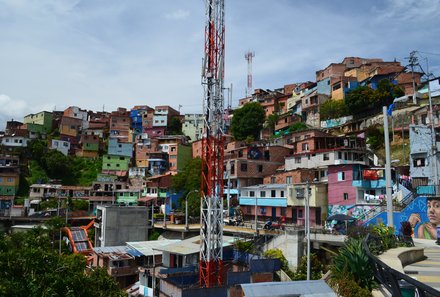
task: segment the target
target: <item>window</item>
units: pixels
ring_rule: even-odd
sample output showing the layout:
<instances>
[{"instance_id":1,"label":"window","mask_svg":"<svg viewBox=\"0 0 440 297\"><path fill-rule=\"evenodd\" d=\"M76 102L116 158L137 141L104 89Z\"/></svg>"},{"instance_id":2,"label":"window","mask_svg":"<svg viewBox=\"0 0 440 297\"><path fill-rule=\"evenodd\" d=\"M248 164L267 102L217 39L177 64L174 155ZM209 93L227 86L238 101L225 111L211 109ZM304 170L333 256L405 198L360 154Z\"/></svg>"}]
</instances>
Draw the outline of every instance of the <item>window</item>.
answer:
<instances>
[{"instance_id":1,"label":"window","mask_svg":"<svg viewBox=\"0 0 440 297\"><path fill-rule=\"evenodd\" d=\"M263 172L263 165L257 165L258 171L259 172Z\"/></svg>"},{"instance_id":2,"label":"window","mask_svg":"<svg viewBox=\"0 0 440 297\"><path fill-rule=\"evenodd\" d=\"M292 176L287 176L286 179L286 184L292 184Z\"/></svg>"},{"instance_id":3,"label":"window","mask_svg":"<svg viewBox=\"0 0 440 297\"><path fill-rule=\"evenodd\" d=\"M271 183L274 184L276 183L276 177L271 177Z\"/></svg>"},{"instance_id":4,"label":"window","mask_svg":"<svg viewBox=\"0 0 440 297\"><path fill-rule=\"evenodd\" d=\"M348 200L349 198L348 193L343 193L343 196L344 200Z\"/></svg>"},{"instance_id":5,"label":"window","mask_svg":"<svg viewBox=\"0 0 440 297\"><path fill-rule=\"evenodd\" d=\"M345 172L338 172L338 181L344 181L345 179Z\"/></svg>"},{"instance_id":6,"label":"window","mask_svg":"<svg viewBox=\"0 0 440 297\"><path fill-rule=\"evenodd\" d=\"M308 143L303 143L302 146L302 150L304 151L308 151L309 149Z\"/></svg>"},{"instance_id":7,"label":"window","mask_svg":"<svg viewBox=\"0 0 440 297\"><path fill-rule=\"evenodd\" d=\"M284 197L284 192L282 189L280 192L280 197Z\"/></svg>"},{"instance_id":8,"label":"window","mask_svg":"<svg viewBox=\"0 0 440 297\"><path fill-rule=\"evenodd\" d=\"M305 192L304 188L295 188L296 192L296 198L299 199L303 199L305 196Z\"/></svg>"},{"instance_id":9,"label":"window","mask_svg":"<svg viewBox=\"0 0 440 297\"><path fill-rule=\"evenodd\" d=\"M264 191L260 191L260 197L266 197L266 192Z\"/></svg>"},{"instance_id":10,"label":"window","mask_svg":"<svg viewBox=\"0 0 440 297\"><path fill-rule=\"evenodd\" d=\"M241 163L241 171L243 172L247 172L247 164L245 163Z\"/></svg>"},{"instance_id":11,"label":"window","mask_svg":"<svg viewBox=\"0 0 440 297\"><path fill-rule=\"evenodd\" d=\"M328 161L329 159L329 155L330 154L327 153L323 154L323 159L324 161Z\"/></svg>"},{"instance_id":12,"label":"window","mask_svg":"<svg viewBox=\"0 0 440 297\"><path fill-rule=\"evenodd\" d=\"M246 212L250 214L252 212L251 207L252 206L247 206L247 211Z\"/></svg>"},{"instance_id":13,"label":"window","mask_svg":"<svg viewBox=\"0 0 440 297\"><path fill-rule=\"evenodd\" d=\"M255 191L249 191L249 197L255 197Z\"/></svg>"},{"instance_id":14,"label":"window","mask_svg":"<svg viewBox=\"0 0 440 297\"><path fill-rule=\"evenodd\" d=\"M303 209L299 209L298 212L298 218L303 218Z\"/></svg>"},{"instance_id":15,"label":"window","mask_svg":"<svg viewBox=\"0 0 440 297\"><path fill-rule=\"evenodd\" d=\"M413 161L413 166L416 167L422 167L426 166L426 159L424 158L414 158Z\"/></svg>"},{"instance_id":16,"label":"window","mask_svg":"<svg viewBox=\"0 0 440 297\"><path fill-rule=\"evenodd\" d=\"M266 214L266 207L260 207L260 214L264 214L262 215Z\"/></svg>"},{"instance_id":17,"label":"window","mask_svg":"<svg viewBox=\"0 0 440 297\"><path fill-rule=\"evenodd\" d=\"M301 157L295 157L295 164L300 164L301 162Z\"/></svg>"},{"instance_id":18,"label":"window","mask_svg":"<svg viewBox=\"0 0 440 297\"><path fill-rule=\"evenodd\" d=\"M341 88L341 83L336 83L338 84L335 84L332 88L333 91L337 90Z\"/></svg>"},{"instance_id":19,"label":"window","mask_svg":"<svg viewBox=\"0 0 440 297\"><path fill-rule=\"evenodd\" d=\"M271 196L272 198L276 197L276 190L271 190Z\"/></svg>"},{"instance_id":20,"label":"window","mask_svg":"<svg viewBox=\"0 0 440 297\"><path fill-rule=\"evenodd\" d=\"M280 209L280 214L281 216L285 216L286 214L286 209L287 208L283 207Z\"/></svg>"}]
</instances>

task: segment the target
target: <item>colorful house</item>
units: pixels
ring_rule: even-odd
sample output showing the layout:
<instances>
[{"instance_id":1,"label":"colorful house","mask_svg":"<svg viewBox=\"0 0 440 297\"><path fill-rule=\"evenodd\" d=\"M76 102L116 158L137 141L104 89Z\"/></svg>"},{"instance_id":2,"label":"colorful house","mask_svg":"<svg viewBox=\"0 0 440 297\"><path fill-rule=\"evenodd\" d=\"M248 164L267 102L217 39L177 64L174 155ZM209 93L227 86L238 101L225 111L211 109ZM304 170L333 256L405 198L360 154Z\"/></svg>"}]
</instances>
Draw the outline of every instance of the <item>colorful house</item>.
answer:
<instances>
[{"instance_id":1,"label":"colorful house","mask_svg":"<svg viewBox=\"0 0 440 297\"><path fill-rule=\"evenodd\" d=\"M52 128L52 124L53 116L51 112L43 111L35 114L29 114L24 117L23 123L26 124L30 124L39 125L43 127L42 130L46 133L50 132Z\"/></svg>"}]
</instances>

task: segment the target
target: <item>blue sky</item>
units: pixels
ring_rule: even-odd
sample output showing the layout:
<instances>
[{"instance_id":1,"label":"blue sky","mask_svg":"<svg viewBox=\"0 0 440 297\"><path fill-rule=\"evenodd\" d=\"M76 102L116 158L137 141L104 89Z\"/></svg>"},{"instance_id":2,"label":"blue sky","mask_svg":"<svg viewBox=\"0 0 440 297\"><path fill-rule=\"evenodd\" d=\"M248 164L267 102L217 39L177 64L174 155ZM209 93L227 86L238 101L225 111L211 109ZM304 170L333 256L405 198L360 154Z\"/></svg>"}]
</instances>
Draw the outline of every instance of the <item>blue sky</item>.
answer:
<instances>
[{"instance_id":1,"label":"blue sky","mask_svg":"<svg viewBox=\"0 0 440 297\"><path fill-rule=\"evenodd\" d=\"M45 110L62 110L72 105L87 109L113 111L119 106L128 108L145 103L152 107L165 104L177 109L181 105L181 113L202 112L201 62L203 55L205 8L204 0L0 0L0 129L8 119L22 120L24 115ZM249 49L255 52L253 63L253 87L267 89L279 88L286 84L315 79L315 72L348 56L356 56L400 61L404 65L408 64L406 58L412 50L420 50L420 56L428 59L430 73L440 76L440 0L319 1L315 0L225 0L226 34L225 86L233 85L233 106L245 95L247 66L244 55ZM426 60L421 57L420 61L426 69Z\"/></svg>"}]
</instances>

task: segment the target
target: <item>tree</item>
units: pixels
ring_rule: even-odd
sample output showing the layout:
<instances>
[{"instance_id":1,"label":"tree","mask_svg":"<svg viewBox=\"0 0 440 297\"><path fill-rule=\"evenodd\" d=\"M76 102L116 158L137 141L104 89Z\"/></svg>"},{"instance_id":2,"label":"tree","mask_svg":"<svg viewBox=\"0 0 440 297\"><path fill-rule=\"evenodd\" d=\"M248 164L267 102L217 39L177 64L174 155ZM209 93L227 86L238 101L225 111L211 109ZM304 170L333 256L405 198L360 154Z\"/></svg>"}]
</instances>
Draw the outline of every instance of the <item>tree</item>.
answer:
<instances>
[{"instance_id":1,"label":"tree","mask_svg":"<svg viewBox=\"0 0 440 297\"><path fill-rule=\"evenodd\" d=\"M168 134L173 135L179 135L183 134L182 131L182 123L179 117L177 116L176 116L172 118L171 119L167 129L168 130Z\"/></svg>"},{"instance_id":2,"label":"tree","mask_svg":"<svg viewBox=\"0 0 440 297\"><path fill-rule=\"evenodd\" d=\"M313 280L321 279L324 269L323 265L322 264L318 258L316 254L312 253L310 255L310 278ZM300 263L294 275L293 281L294 280L306 280L307 278L307 256L302 256L304 257L301 257Z\"/></svg>"},{"instance_id":3,"label":"tree","mask_svg":"<svg viewBox=\"0 0 440 297\"><path fill-rule=\"evenodd\" d=\"M235 111L234 112L231 124L231 132L235 140L245 140L248 136L252 136L258 141L265 119L265 112L263 107L257 102L250 102Z\"/></svg>"},{"instance_id":4,"label":"tree","mask_svg":"<svg viewBox=\"0 0 440 297\"><path fill-rule=\"evenodd\" d=\"M380 106L388 106L392 103L394 99L400 97L404 95L404 92L400 87L393 84L388 80L386 79L382 79L384 80L379 81L377 88L374 93L374 101L376 104L380 104Z\"/></svg>"},{"instance_id":5,"label":"tree","mask_svg":"<svg viewBox=\"0 0 440 297\"><path fill-rule=\"evenodd\" d=\"M288 131L291 132L296 132L300 131L305 130L308 128L306 124L303 122L297 122L295 123L289 127Z\"/></svg>"},{"instance_id":6,"label":"tree","mask_svg":"<svg viewBox=\"0 0 440 297\"><path fill-rule=\"evenodd\" d=\"M57 179L62 179L71 177L73 174L71 171L71 159L64 155L60 152L56 150L49 150L43 158L44 165L43 168L45 168L47 173L50 178Z\"/></svg>"},{"instance_id":7,"label":"tree","mask_svg":"<svg viewBox=\"0 0 440 297\"><path fill-rule=\"evenodd\" d=\"M199 190L201 185L201 177L202 161L198 156L197 158L190 160L185 166L182 171L172 177L171 188L177 192L182 193L182 198L180 202L184 205L187 194L195 190ZM191 216L200 216L200 194L195 193L188 196L188 209Z\"/></svg>"},{"instance_id":8,"label":"tree","mask_svg":"<svg viewBox=\"0 0 440 297\"><path fill-rule=\"evenodd\" d=\"M345 103L343 100L328 100L320 106L320 116L321 120L335 119L338 118L345 116L349 114L349 112Z\"/></svg>"},{"instance_id":9,"label":"tree","mask_svg":"<svg viewBox=\"0 0 440 297\"><path fill-rule=\"evenodd\" d=\"M384 131L383 127L379 126L368 126L366 130L366 136L367 140L366 141L370 148L374 151L378 150L384 147Z\"/></svg>"},{"instance_id":10,"label":"tree","mask_svg":"<svg viewBox=\"0 0 440 297\"><path fill-rule=\"evenodd\" d=\"M275 127L279 119L279 115L275 113L268 116L266 120L265 126L273 131L274 129L275 131Z\"/></svg>"},{"instance_id":11,"label":"tree","mask_svg":"<svg viewBox=\"0 0 440 297\"><path fill-rule=\"evenodd\" d=\"M91 269L86 269L86 259L83 255L75 254L58 254L57 247L53 247L49 231L41 228L36 228L26 232L14 233L10 235L0 234L0 241L0 281L0 296L106 296L125 296L116 283L104 270L99 268ZM54 222L54 227L60 223Z\"/></svg>"},{"instance_id":12,"label":"tree","mask_svg":"<svg viewBox=\"0 0 440 297\"><path fill-rule=\"evenodd\" d=\"M382 106L387 106L391 104L395 98L403 96L404 92L399 86L395 85L387 79L383 79L378 83L376 91L367 86L360 86L353 90L347 93L345 99L345 104L348 110L354 115L364 112L364 111Z\"/></svg>"},{"instance_id":13,"label":"tree","mask_svg":"<svg viewBox=\"0 0 440 297\"><path fill-rule=\"evenodd\" d=\"M347 108L352 114L356 114L373 107L374 99L373 100L374 94L374 90L367 86L360 86L355 89L347 93L345 97L345 104Z\"/></svg>"}]
</instances>

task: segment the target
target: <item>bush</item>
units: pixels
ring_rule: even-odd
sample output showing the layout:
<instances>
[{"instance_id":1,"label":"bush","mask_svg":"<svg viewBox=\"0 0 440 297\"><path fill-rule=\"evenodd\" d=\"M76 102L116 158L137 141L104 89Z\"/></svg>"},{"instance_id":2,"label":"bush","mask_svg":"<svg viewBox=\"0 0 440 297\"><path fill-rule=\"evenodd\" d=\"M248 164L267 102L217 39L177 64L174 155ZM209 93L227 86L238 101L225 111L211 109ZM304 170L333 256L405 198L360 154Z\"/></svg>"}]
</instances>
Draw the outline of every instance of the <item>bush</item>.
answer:
<instances>
[{"instance_id":1,"label":"bush","mask_svg":"<svg viewBox=\"0 0 440 297\"><path fill-rule=\"evenodd\" d=\"M310 279L315 280L321 279L323 272L324 268L322 264L318 258L316 254L312 253L310 255ZM303 256L300 261L300 263L295 273L294 272L293 280L306 280L307 278L307 256Z\"/></svg>"},{"instance_id":2,"label":"bush","mask_svg":"<svg viewBox=\"0 0 440 297\"><path fill-rule=\"evenodd\" d=\"M148 239L149 241L156 240L158 239L161 234L161 233L155 230L154 230L149 234Z\"/></svg>"},{"instance_id":3,"label":"bush","mask_svg":"<svg viewBox=\"0 0 440 297\"><path fill-rule=\"evenodd\" d=\"M381 243L383 247L383 251L385 251L392 248L396 248L398 245L397 239L395 235L394 234L394 229L395 228L386 226L382 223L379 224L374 226L373 229L373 236L375 236L379 238Z\"/></svg>"},{"instance_id":4,"label":"bush","mask_svg":"<svg viewBox=\"0 0 440 297\"><path fill-rule=\"evenodd\" d=\"M345 243L345 245L340 249L338 254L333 257L333 261L330 269L332 274L331 278L337 281L343 279L350 279L356 282L360 287L365 288L371 291L376 285L376 284L370 263L367 254L363 247L363 239L357 239L349 238Z\"/></svg>"},{"instance_id":5,"label":"bush","mask_svg":"<svg viewBox=\"0 0 440 297\"><path fill-rule=\"evenodd\" d=\"M341 279L333 279L330 281L330 285L335 291L338 295L338 296L345 297L371 297L372 293L367 289L360 287L358 283L351 279L343 278Z\"/></svg>"}]
</instances>

